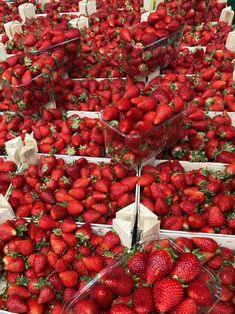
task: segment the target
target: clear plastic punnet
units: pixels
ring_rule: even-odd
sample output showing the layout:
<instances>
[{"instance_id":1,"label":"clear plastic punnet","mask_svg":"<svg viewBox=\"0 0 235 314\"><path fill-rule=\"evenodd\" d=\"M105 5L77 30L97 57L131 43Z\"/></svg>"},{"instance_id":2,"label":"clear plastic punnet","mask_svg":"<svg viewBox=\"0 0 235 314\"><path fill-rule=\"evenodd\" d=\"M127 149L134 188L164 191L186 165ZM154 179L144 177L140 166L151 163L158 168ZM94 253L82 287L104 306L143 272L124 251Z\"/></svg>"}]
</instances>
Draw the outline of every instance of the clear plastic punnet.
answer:
<instances>
[{"instance_id":1,"label":"clear plastic punnet","mask_svg":"<svg viewBox=\"0 0 235 314\"><path fill-rule=\"evenodd\" d=\"M130 76L148 76L151 72L155 71L157 67L163 68L169 65L169 64L175 56L181 39L182 33L182 28L171 34L167 37L159 39L156 41L148 45L144 45L141 43L134 43L123 42L122 58L124 69ZM132 27L130 32L135 33L136 29Z\"/></svg>"},{"instance_id":2,"label":"clear plastic punnet","mask_svg":"<svg viewBox=\"0 0 235 314\"><path fill-rule=\"evenodd\" d=\"M136 301L135 294L137 290L144 287L151 291L152 289L152 304L151 309L147 309L147 308L151 302L150 298L145 305L146 313L159 313L159 308L164 305L159 305L159 299L155 296L160 291L156 291L157 284L165 278L172 279L171 271L166 275L150 284L147 282L149 279L146 270L148 268L143 269L143 273L145 272L146 277L142 276L142 278L133 273L133 268L130 267L130 260L137 253L142 252L146 255L148 264L148 258L150 254L159 250L169 252L174 258L174 263L184 254L183 250L176 245L170 238L162 237L156 235L147 238L137 244L127 253L123 255L117 260L104 269L91 281L73 296L69 301L65 303L64 307L60 314L76 314L81 313L81 307L84 304L88 304L93 307L93 313L117 313L112 311L112 308L116 308L117 304L122 305L122 312L124 308L129 310L129 313L138 313L135 311ZM197 313L210 313L219 300L220 299L221 289L220 284L215 276L205 267L201 265L200 270L197 276L186 284L179 281L178 282L182 284L183 296L181 300L178 304L174 305L163 313L172 313L172 311L183 299L190 298L189 285L197 280L204 283L207 293L209 301L202 305L196 302L196 307ZM97 302L96 295L97 288L105 289L106 286L111 292L111 297L105 306ZM120 296L118 288L117 292L113 284L118 282L125 278L126 278L125 286L129 285L129 281L133 280L133 286L130 288L131 292L127 296L127 287L125 287L126 295ZM164 297L160 302L164 302Z\"/></svg>"},{"instance_id":3,"label":"clear plastic punnet","mask_svg":"<svg viewBox=\"0 0 235 314\"><path fill-rule=\"evenodd\" d=\"M145 162L176 143L182 134L184 118L194 109L194 106L189 105L183 110L166 121L139 135L135 136L122 133L115 127L103 120L103 110L99 115L104 127L105 141L105 148L107 156L129 168L135 168L141 163Z\"/></svg>"}]
</instances>

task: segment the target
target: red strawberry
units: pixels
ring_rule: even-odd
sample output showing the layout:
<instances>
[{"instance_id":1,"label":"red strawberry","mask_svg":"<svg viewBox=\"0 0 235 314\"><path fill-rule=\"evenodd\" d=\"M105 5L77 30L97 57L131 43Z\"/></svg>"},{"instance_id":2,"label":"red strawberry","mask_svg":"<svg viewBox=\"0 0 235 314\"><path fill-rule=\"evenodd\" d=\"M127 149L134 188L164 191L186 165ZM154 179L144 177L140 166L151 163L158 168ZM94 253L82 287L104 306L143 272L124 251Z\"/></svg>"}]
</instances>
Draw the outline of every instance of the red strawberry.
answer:
<instances>
[{"instance_id":1,"label":"red strawberry","mask_svg":"<svg viewBox=\"0 0 235 314\"><path fill-rule=\"evenodd\" d=\"M86 267L90 272L95 272L97 273L101 271L103 267L104 261L102 257L97 255L95 256L91 256L83 257L82 260Z\"/></svg>"},{"instance_id":2,"label":"red strawberry","mask_svg":"<svg viewBox=\"0 0 235 314\"><path fill-rule=\"evenodd\" d=\"M52 288L48 286L44 286L40 291L38 298L38 303L41 304L49 303L53 301L56 297L54 292Z\"/></svg>"},{"instance_id":3,"label":"red strawberry","mask_svg":"<svg viewBox=\"0 0 235 314\"><path fill-rule=\"evenodd\" d=\"M94 314L98 314L99 312L98 306L93 300L85 299L86 300L82 300L75 303L74 310L77 312L75 313Z\"/></svg>"},{"instance_id":4,"label":"red strawberry","mask_svg":"<svg viewBox=\"0 0 235 314\"><path fill-rule=\"evenodd\" d=\"M155 282L153 292L155 304L155 306L159 312L166 312L170 310L181 302L183 298L184 293L182 285L177 280L170 278L164 278L160 280Z\"/></svg>"},{"instance_id":5,"label":"red strawberry","mask_svg":"<svg viewBox=\"0 0 235 314\"><path fill-rule=\"evenodd\" d=\"M116 304L112 306L109 313L112 314L121 314L119 313L126 314L133 314L135 313L130 306L129 306L125 304L119 303L121 304Z\"/></svg>"},{"instance_id":6,"label":"red strawberry","mask_svg":"<svg viewBox=\"0 0 235 314\"><path fill-rule=\"evenodd\" d=\"M141 287L136 289L132 295L133 307L136 313L141 314L154 312L154 304L152 288L151 287L147 287L143 286Z\"/></svg>"},{"instance_id":7,"label":"red strawberry","mask_svg":"<svg viewBox=\"0 0 235 314\"><path fill-rule=\"evenodd\" d=\"M122 274L112 275L105 279L104 282L111 290L114 293L120 296L128 296L132 291L134 287L134 283L133 279L130 275L123 273Z\"/></svg>"},{"instance_id":8,"label":"red strawberry","mask_svg":"<svg viewBox=\"0 0 235 314\"><path fill-rule=\"evenodd\" d=\"M214 206L209 209L207 218L208 224L212 227L221 227L225 225L226 224L226 220L224 215L220 208L218 206Z\"/></svg>"},{"instance_id":9,"label":"red strawberry","mask_svg":"<svg viewBox=\"0 0 235 314\"><path fill-rule=\"evenodd\" d=\"M199 279L197 279L189 283L189 285L187 289L187 293L189 297L193 299L197 304L197 305L204 306L205 306L211 303L212 297L210 291L210 290L205 282Z\"/></svg>"},{"instance_id":10,"label":"red strawberry","mask_svg":"<svg viewBox=\"0 0 235 314\"><path fill-rule=\"evenodd\" d=\"M208 238L193 237L192 240L195 246L201 250L202 251L208 252L215 253L218 248L219 247L217 242L215 240Z\"/></svg>"},{"instance_id":11,"label":"red strawberry","mask_svg":"<svg viewBox=\"0 0 235 314\"><path fill-rule=\"evenodd\" d=\"M114 247L120 244L120 239L118 235L119 234L117 234L112 231L108 231L110 232L107 232L103 238L101 243L99 244L106 250L110 250Z\"/></svg>"},{"instance_id":12,"label":"red strawberry","mask_svg":"<svg viewBox=\"0 0 235 314\"><path fill-rule=\"evenodd\" d=\"M16 296L9 296L7 299L6 306L8 311L15 313L26 313L27 311L27 304L26 306L25 301L20 298Z\"/></svg>"},{"instance_id":13,"label":"red strawberry","mask_svg":"<svg viewBox=\"0 0 235 314\"><path fill-rule=\"evenodd\" d=\"M8 241L12 239L17 233L17 231L15 229L14 225L9 221L6 222L1 224L0 227L0 240L3 241Z\"/></svg>"},{"instance_id":14,"label":"red strawberry","mask_svg":"<svg viewBox=\"0 0 235 314\"><path fill-rule=\"evenodd\" d=\"M132 35L130 29L126 28L122 28L120 34L120 39L127 42L130 42L132 38Z\"/></svg>"},{"instance_id":15,"label":"red strawberry","mask_svg":"<svg viewBox=\"0 0 235 314\"><path fill-rule=\"evenodd\" d=\"M179 280L187 283L191 281L197 277L199 275L201 268L200 262L198 258L192 253L182 253L179 257L174 265L172 270L171 273L172 276Z\"/></svg>"},{"instance_id":16,"label":"red strawberry","mask_svg":"<svg viewBox=\"0 0 235 314\"><path fill-rule=\"evenodd\" d=\"M103 115L103 119L104 121L108 121L117 120L118 116L118 111L117 107L113 106L111 106L107 107L105 110L104 108Z\"/></svg>"},{"instance_id":17,"label":"red strawberry","mask_svg":"<svg viewBox=\"0 0 235 314\"><path fill-rule=\"evenodd\" d=\"M144 173L146 174L142 174L138 181L138 184L141 186L146 186L151 185L154 181L155 183L155 178L153 174L149 173Z\"/></svg>"},{"instance_id":18,"label":"red strawberry","mask_svg":"<svg viewBox=\"0 0 235 314\"><path fill-rule=\"evenodd\" d=\"M132 256L131 256L128 262L128 267L129 269L133 274L138 276L142 278L143 279L145 279L145 271L147 263L148 256L146 253L142 252L137 252Z\"/></svg>"},{"instance_id":19,"label":"red strawberry","mask_svg":"<svg viewBox=\"0 0 235 314\"><path fill-rule=\"evenodd\" d=\"M90 293L90 299L97 303L101 309L105 309L109 307L111 305L112 301L112 293L110 289L106 286L104 284L98 283L93 287L91 288Z\"/></svg>"},{"instance_id":20,"label":"red strawberry","mask_svg":"<svg viewBox=\"0 0 235 314\"><path fill-rule=\"evenodd\" d=\"M173 260L170 254L165 250L157 250L150 253L148 259L146 267L146 280L148 284L152 284L156 281L164 277L172 270L173 264Z\"/></svg>"},{"instance_id":21,"label":"red strawberry","mask_svg":"<svg viewBox=\"0 0 235 314\"><path fill-rule=\"evenodd\" d=\"M197 306L196 302L193 299L189 298L185 298L175 307L169 312L172 314L196 314L198 313Z\"/></svg>"},{"instance_id":22,"label":"red strawberry","mask_svg":"<svg viewBox=\"0 0 235 314\"><path fill-rule=\"evenodd\" d=\"M9 296L16 296L23 299L28 299L31 297L31 293L28 290L28 289L23 286L10 286L7 290L8 297Z\"/></svg>"},{"instance_id":23,"label":"red strawberry","mask_svg":"<svg viewBox=\"0 0 235 314\"><path fill-rule=\"evenodd\" d=\"M66 270L68 271L61 272L59 275L59 276L61 279L64 286L68 288L71 288L76 286L78 282L78 273L76 271L72 270Z\"/></svg>"}]
</instances>

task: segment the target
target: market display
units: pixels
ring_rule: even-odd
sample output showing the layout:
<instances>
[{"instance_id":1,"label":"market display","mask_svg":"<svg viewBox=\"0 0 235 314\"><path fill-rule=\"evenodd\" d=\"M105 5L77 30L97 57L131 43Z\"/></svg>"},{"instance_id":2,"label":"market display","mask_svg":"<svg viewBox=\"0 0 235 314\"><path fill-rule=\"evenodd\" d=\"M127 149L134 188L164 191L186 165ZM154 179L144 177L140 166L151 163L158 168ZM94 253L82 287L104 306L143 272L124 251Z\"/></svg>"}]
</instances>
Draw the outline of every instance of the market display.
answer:
<instances>
[{"instance_id":1,"label":"market display","mask_svg":"<svg viewBox=\"0 0 235 314\"><path fill-rule=\"evenodd\" d=\"M234 6L231 0L163 0L157 1L125 0L26 0L10 1L0 0L0 314L158 314L233 314L235 306L235 75L234 63L235 57Z\"/></svg>"}]
</instances>

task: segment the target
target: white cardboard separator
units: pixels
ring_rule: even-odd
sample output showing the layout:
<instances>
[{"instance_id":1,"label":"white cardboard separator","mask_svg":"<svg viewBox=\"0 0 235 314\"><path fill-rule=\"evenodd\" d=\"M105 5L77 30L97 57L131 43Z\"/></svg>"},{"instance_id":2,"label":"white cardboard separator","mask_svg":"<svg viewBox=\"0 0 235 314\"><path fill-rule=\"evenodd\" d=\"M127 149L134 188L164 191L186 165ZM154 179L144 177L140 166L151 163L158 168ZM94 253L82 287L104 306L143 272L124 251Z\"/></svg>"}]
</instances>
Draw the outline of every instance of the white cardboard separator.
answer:
<instances>
[{"instance_id":1,"label":"white cardboard separator","mask_svg":"<svg viewBox=\"0 0 235 314\"><path fill-rule=\"evenodd\" d=\"M160 235L169 237L173 239L175 239L179 237L184 237L188 238L197 237L210 238L214 240L219 244L232 250L235 250L235 236L229 235L216 234L206 233L195 232L181 231L177 231L165 230L161 229L160 231Z\"/></svg>"}]
</instances>

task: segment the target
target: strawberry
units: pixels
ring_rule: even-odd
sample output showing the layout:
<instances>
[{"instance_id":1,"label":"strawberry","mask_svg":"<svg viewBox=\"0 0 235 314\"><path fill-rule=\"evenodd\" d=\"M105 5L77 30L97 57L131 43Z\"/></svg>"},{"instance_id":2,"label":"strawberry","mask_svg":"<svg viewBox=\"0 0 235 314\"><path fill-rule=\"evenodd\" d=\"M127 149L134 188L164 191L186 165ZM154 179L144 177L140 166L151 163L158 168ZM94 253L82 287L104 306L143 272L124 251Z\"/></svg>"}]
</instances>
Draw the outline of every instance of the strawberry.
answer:
<instances>
[{"instance_id":1,"label":"strawberry","mask_svg":"<svg viewBox=\"0 0 235 314\"><path fill-rule=\"evenodd\" d=\"M145 173L147 174L142 174L138 181L138 184L141 186L146 186L151 185L154 181L155 183L155 178L153 174L149 173Z\"/></svg>"},{"instance_id":2,"label":"strawberry","mask_svg":"<svg viewBox=\"0 0 235 314\"><path fill-rule=\"evenodd\" d=\"M9 221L6 222L1 224L0 227L0 240L3 241L8 241L12 239L17 233L17 231L15 229L14 225Z\"/></svg>"},{"instance_id":3,"label":"strawberry","mask_svg":"<svg viewBox=\"0 0 235 314\"><path fill-rule=\"evenodd\" d=\"M103 267L104 261L102 257L97 255L98 256L91 256L83 257L82 260L86 267L89 271L98 273Z\"/></svg>"},{"instance_id":4,"label":"strawberry","mask_svg":"<svg viewBox=\"0 0 235 314\"><path fill-rule=\"evenodd\" d=\"M212 227L221 227L225 225L226 224L226 220L224 215L220 208L218 206L214 206L209 209L207 218L208 224Z\"/></svg>"},{"instance_id":5,"label":"strawberry","mask_svg":"<svg viewBox=\"0 0 235 314\"><path fill-rule=\"evenodd\" d=\"M167 277L155 282L153 290L153 294L154 298L155 306L159 312L166 312L170 310L181 302L183 298L184 293L182 285L177 280L170 278L167 278Z\"/></svg>"},{"instance_id":6,"label":"strawberry","mask_svg":"<svg viewBox=\"0 0 235 314\"><path fill-rule=\"evenodd\" d=\"M26 312L29 314L43 314L44 308L44 306L43 305L39 305L37 302L37 300L33 299L29 299L27 302L28 311Z\"/></svg>"},{"instance_id":7,"label":"strawberry","mask_svg":"<svg viewBox=\"0 0 235 314\"><path fill-rule=\"evenodd\" d=\"M19 273L24 271L25 269L25 263L22 257L20 256L13 258L9 256L6 256L3 258L4 268L7 271L15 272Z\"/></svg>"},{"instance_id":8,"label":"strawberry","mask_svg":"<svg viewBox=\"0 0 235 314\"><path fill-rule=\"evenodd\" d=\"M179 257L174 265L172 270L171 272L171 276L172 276L179 280L187 283L193 280L199 275L201 268L200 262L199 260L194 254L190 253L182 253Z\"/></svg>"},{"instance_id":9,"label":"strawberry","mask_svg":"<svg viewBox=\"0 0 235 314\"><path fill-rule=\"evenodd\" d=\"M103 238L101 243L99 244L106 250L110 250L116 246L120 244L120 239L118 235L119 234L117 234L112 231L108 231Z\"/></svg>"},{"instance_id":10,"label":"strawberry","mask_svg":"<svg viewBox=\"0 0 235 314\"><path fill-rule=\"evenodd\" d=\"M192 239L193 243L196 247L202 251L204 251L208 252L215 253L219 246L218 245L216 241L212 239L208 238L193 237Z\"/></svg>"},{"instance_id":11,"label":"strawberry","mask_svg":"<svg viewBox=\"0 0 235 314\"><path fill-rule=\"evenodd\" d=\"M124 273L122 274L115 275L110 275L109 277L104 280L104 283L110 288L112 292L120 296L128 296L132 291L134 287L134 283L133 278L129 275Z\"/></svg>"},{"instance_id":12,"label":"strawberry","mask_svg":"<svg viewBox=\"0 0 235 314\"><path fill-rule=\"evenodd\" d=\"M165 121L171 117L172 117L173 113L173 111L170 105L162 103L157 108L155 113L154 124L156 125L161 123Z\"/></svg>"},{"instance_id":13,"label":"strawberry","mask_svg":"<svg viewBox=\"0 0 235 314\"><path fill-rule=\"evenodd\" d=\"M118 116L118 108L114 106L111 106L107 107L105 110L104 108L103 115L103 120L106 121L117 120Z\"/></svg>"},{"instance_id":14,"label":"strawberry","mask_svg":"<svg viewBox=\"0 0 235 314\"><path fill-rule=\"evenodd\" d=\"M38 298L38 304L42 304L49 303L55 299L55 294L52 288L48 286L44 286L40 291Z\"/></svg>"},{"instance_id":15,"label":"strawberry","mask_svg":"<svg viewBox=\"0 0 235 314\"><path fill-rule=\"evenodd\" d=\"M98 283L93 287L91 288L90 295L90 299L94 301L94 302L98 304L99 308L104 309L108 308L111 305L112 301L112 293L109 288L104 285L105 284Z\"/></svg>"},{"instance_id":16,"label":"strawberry","mask_svg":"<svg viewBox=\"0 0 235 314\"><path fill-rule=\"evenodd\" d=\"M18 313L26 313L27 311L27 306L24 301L20 298L16 296L9 296L7 299L6 306L8 311Z\"/></svg>"},{"instance_id":17,"label":"strawberry","mask_svg":"<svg viewBox=\"0 0 235 314\"><path fill-rule=\"evenodd\" d=\"M74 310L78 313L91 314L97 314L99 313L98 306L93 300L86 299L84 300L83 300L76 302L74 306Z\"/></svg>"},{"instance_id":18,"label":"strawberry","mask_svg":"<svg viewBox=\"0 0 235 314\"><path fill-rule=\"evenodd\" d=\"M61 272L59 275L59 276L61 279L64 286L68 288L71 288L76 286L78 282L78 273L76 271L70 270L66 270L68 271Z\"/></svg>"},{"instance_id":19,"label":"strawberry","mask_svg":"<svg viewBox=\"0 0 235 314\"><path fill-rule=\"evenodd\" d=\"M21 286L10 286L7 291L8 296L18 296L20 298L25 299L29 299L31 296L30 292L25 287Z\"/></svg>"},{"instance_id":20,"label":"strawberry","mask_svg":"<svg viewBox=\"0 0 235 314\"><path fill-rule=\"evenodd\" d=\"M175 307L169 312L172 314L196 314L198 313L197 309L197 305L195 301L193 299L189 298L185 298Z\"/></svg>"},{"instance_id":21,"label":"strawberry","mask_svg":"<svg viewBox=\"0 0 235 314\"><path fill-rule=\"evenodd\" d=\"M59 236L52 234L50 237L50 243L53 250L56 254L61 255L67 250L67 245Z\"/></svg>"},{"instance_id":22,"label":"strawberry","mask_svg":"<svg viewBox=\"0 0 235 314\"><path fill-rule=\"evenodd\" d=\"M148 256L146 253L142 252L137 252L132 256L131 256L128 262L128 267L129 269L133 274L138 276L142 278L143 279L145 279L146 275L145 276L145 271L147 263Z\"/></svg>"},{"instance_id":23,"label":"strawberry","mask_svg":"<svg viewBox=\"0 0 235 314\"><path fill-rule=\"evenodd\" d=\"M141 314L146 313L150 313L154 311L154 304L153 295L151 287L147 287L144 286L137 288L133 293L132 297L133 307L136 313Z\"/></svg>"},{"instance_id":24,"label":"strawberry","mask_svg":"<svg viewBox=\"0 0 235 314\"><path fill-rule=\"evenodd\" d=\"M121 304L116 304L112 306L109 313L112 314L120 314L118 313L127 314L133 314L135 313L130 306L129 306L125 304L119 303Z\"/></svg>"},{"instance_id":25,"label":"strawberry","mask_svg":"<svg viewBox=\"0 0 235 314\"><path fill-rule=\"evenodd\" d=\"M127 42L130 42L132 38L132 35L130 30L126 28L122 28L121 32L120 33L120 39Z\"/></svg>"},{"instance_id":26,"label":"strawberry","mask_svg":"<svg viewBox=\"0 0 235 314\"><path fill-rule=\"evenodd\" d=\"M233 266L231 265L227 265L225 266L224 266L222 270L220 272L219 276L222 283L229 286L231 285L232 286L235 282L235 271Z\"/></svg>"},{"instance_id":27,"label":"strawberry","mask_svg":"<svg viewBox=\"0 0 235 314\"><path fill-rule=\"evenodd\" d=\"M197 279L189 283L189 285L187 289L187 295L195 301L197 305L204 306L209 305L212 299L212 297L210 291L210 290L205 282L199 279Z\"/></svg>"},{"instance_id":28,"label":"strawberry","mask_svg":"<svg viewBox=\"0 0 235 314\"><path fill-rule=\"evenodd\" d=\"M145 273L146 275L146 280L148 284L153 284L153 283L169 274L172 269L173 265L173 261L171 255L165 250L157 250L152 252L151 252L148 257Z\"/></svg>"}]
</instances>

